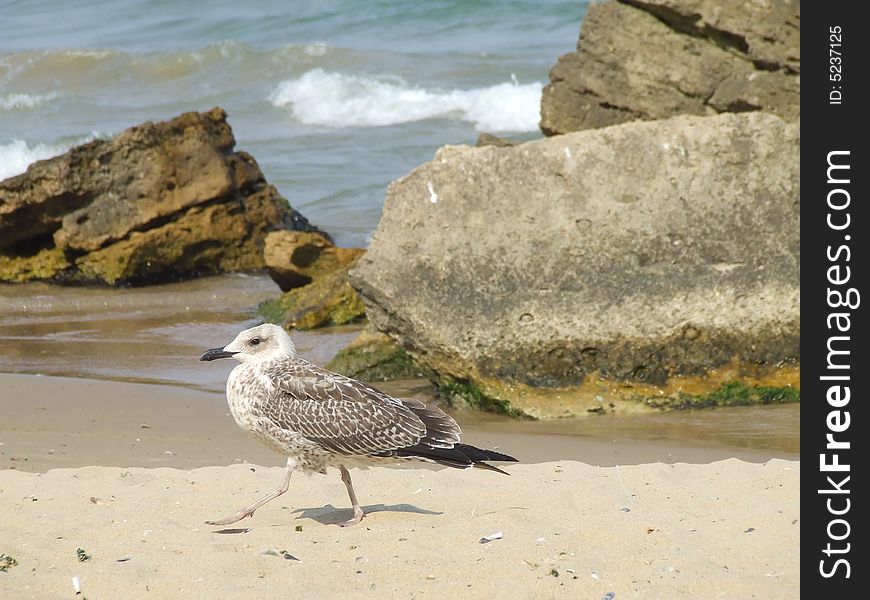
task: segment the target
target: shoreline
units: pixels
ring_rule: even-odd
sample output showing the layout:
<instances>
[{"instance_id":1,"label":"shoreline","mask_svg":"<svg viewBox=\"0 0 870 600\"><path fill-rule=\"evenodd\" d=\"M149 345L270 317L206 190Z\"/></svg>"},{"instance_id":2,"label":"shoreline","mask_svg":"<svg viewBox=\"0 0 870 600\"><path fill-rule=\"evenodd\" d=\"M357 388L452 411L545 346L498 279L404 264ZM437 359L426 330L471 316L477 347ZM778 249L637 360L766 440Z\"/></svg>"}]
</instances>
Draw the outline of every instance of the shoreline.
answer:
<instances>
[{"instance_id":1,"label":"shoreline","mask_svg":"<svg viewBox=\"0 0 870 600\"><path fill-rule=\"evenodd\" d=\"M0 408L4 416L0 428L0 468L31 472L92 466L195 468L248 462L268 466L283 465L283 458L240 430L230 416L223 393L159 384L0 373ZM799 461L799 453L775 449L743 448L705 438L709 430L673 428L688 415L660 416L660 423L616 417L596 417L578 422L517 422L492 415L451 411L463 429L463 442L510 453L526 464L575 459L591 465L607 466L649 463L707 463L732 458L758 463L775 458ZM388 383L381 386L387 393L396 393ZM700 413L699 421L706 421L711 413ZM727 417L733 409L724 409L720 416ZM418 394L406 385L402 391ZM420 395L420 400L431 401L430 397ZM694 439L681 439L688 432Z\"/></svg>"},{"instance_id":2,"label":"shoreline","mask_svg":"<svg viewBox=\"0 0 870 600\"><path fill-rule=\"evenodd\" d=\"M349 517L348 497L337 471L292 478L288 493L258 510L253 517L223 528L204 525L272 491L284 476L283 458L240 430L229 414L223 394L177 386L0 373L0 506L0 553L15 561L0 577L0 597L37 598L72 596L75 576L85 597L151 598L286 597L288 589L303 590L305 597L381 598L386 597L501 597L536 598L666 597L681 600L716 596L725 590L734 597L794 598L799 595L800 461L772 458L773 450L748 450L726 445L680 445L666 427L655 440L647 423L647 437L611 434L603 425L620 423L615 416L582 419L584 427L602 423L598 433L557 432L566 422L506 422L493 415L457 413L465 442L510 453L522 462L505 466L511 477L478 470L417 468L352 470L355 486L367 516L361 525L344 529L337 524ZM499 532L503 537L484 544L480 539ZM405 384L404 393L426 394Z\"/></svg>"}]
</instances>

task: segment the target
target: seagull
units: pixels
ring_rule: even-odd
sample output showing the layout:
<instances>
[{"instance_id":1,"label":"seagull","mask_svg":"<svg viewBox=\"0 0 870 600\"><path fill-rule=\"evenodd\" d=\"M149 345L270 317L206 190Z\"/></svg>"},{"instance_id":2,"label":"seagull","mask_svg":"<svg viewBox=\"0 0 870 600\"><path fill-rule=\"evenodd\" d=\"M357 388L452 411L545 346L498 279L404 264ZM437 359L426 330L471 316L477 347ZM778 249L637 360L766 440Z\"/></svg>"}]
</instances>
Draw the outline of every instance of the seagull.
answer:
<instances>
[{"instance_id":1,"label":"seagull","mask_svg":"<svg viewBox=\"0 0 870 600\"><path fill-rule=\"evenodd\" d=\"M460 443L460 428L454 419L438 408L413 399L398 399L362 382L317 366L298 356L291 338L281 326L264 324L243 331L227 346L206 350L200 357L201 362L234 357L239 363L229 375L226 388L229 408L237 424L270 448L287 457L287 472L280 487L256 502L224 518L205 522L210 525L227 525L252 516L256 510L287 491L292 473L296 470L325 474L328 467L338 468L353 508L353 517L340 525L347 526L358 524L364 516L355 493L348 467L366 467L374 465L395 465L416 460L457 468L476 468L509 474L485 461L516 461L514 457Z\"/></svg>"}]
</instances>

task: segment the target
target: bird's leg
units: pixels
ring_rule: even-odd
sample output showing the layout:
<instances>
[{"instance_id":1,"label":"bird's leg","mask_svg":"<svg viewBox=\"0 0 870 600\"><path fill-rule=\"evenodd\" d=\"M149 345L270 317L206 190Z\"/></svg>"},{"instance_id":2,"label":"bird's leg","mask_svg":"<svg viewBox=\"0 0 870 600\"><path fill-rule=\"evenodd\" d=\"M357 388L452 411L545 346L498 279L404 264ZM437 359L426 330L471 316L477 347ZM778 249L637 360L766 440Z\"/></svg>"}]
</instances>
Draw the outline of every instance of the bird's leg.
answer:
<instances>
[{"instance_id":1,"label":"bird's leg","mask_svg":"<svg viewBox=\"0 0 870 600\"><path fill-rule=\"evenodd\" d=\"M364 513L358 502L352 483L351 477L349 471L342 465L340 465L341 478L346 487L352 504L354 517L347 521L340 524L344 527L355 525L361 522L362 518L364 517Z\"/></svg>"},{"instance_id":2,"label":"bird's leg","mask_svg":"<svg viewBox=\"0 0 870 600\"><path fill-rule=\"evenodd\" d=\"M249 506L241 509L234 514L218 520L210 521L205 522L209 525L228 525L236 522L246 517L251 517L257 509L272 500L285 493L288 489L291 476L297 463L288 458L287 465L287 471L281 487Z\"/></svg>"}]
</instances>

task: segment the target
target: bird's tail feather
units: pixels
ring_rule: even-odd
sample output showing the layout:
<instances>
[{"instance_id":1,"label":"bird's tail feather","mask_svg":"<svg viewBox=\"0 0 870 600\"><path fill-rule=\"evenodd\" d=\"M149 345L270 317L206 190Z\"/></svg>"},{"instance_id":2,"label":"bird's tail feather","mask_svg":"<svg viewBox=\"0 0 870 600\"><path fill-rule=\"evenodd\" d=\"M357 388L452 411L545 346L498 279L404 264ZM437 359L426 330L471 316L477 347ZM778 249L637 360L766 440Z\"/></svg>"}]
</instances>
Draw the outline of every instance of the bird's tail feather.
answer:
<instances>
[{"instance_id":1,"label":"bird's tail feather","mask_svg":"<svg viewBox=\"0 0 870 600\"><path fill-rule=\"evenodd\" d=\"M457 444L452 448L444 448L432 447L422 444L395 450L392 455L400 457L417 458L454 468L469 468L473 467L498 472L509 476L509 473L483 461L508 461L517 462L517 459L510 456L464 444Z\"/></svg>"},{"instance_id":2,"label":"bird's tail feather","mask_svg":"<svg viewBox=\"0 0 870 600\"><path fill-rule=\"evenodd\" d=\"M482 449L469 445L460 443L455 445L454 448L460 451L474 461L486 460L491 461L518 462L518 460L514 457L489 450Z\"/></svg>"}]
</instances>

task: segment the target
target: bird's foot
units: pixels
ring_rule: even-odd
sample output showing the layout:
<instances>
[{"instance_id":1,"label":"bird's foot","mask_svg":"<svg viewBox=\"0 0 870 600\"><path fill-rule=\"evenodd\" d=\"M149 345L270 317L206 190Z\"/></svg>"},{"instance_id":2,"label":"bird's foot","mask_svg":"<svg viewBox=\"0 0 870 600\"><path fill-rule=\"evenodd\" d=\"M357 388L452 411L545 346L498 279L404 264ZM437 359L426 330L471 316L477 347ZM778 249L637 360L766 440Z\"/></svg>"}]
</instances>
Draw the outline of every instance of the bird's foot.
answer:
<instances>
[{"instance_id":1,"label":"bird's foot","mask_svg":"<svg viewBox=\"0 0 870 600\"><path fill-rule=\"evenodd\" d=\"M354 516L350 519L340 524L341 527L347 527L355 525L360 523L365 515L364 511L359 507L354 507Z\"/></svg>"},{"instance_id":2,"label":"bird's foot","mask_svg":"<svg viewBox=\"0 0 870 600\"><path fill-rule=\"evenodd\" d=\"M206 521L205 524L221 526L231 524L241 520L247 517L252 517L255 511L251 510L245 510L243 509L232 515L213 521Z\"/></svg>"}]
</instances>

